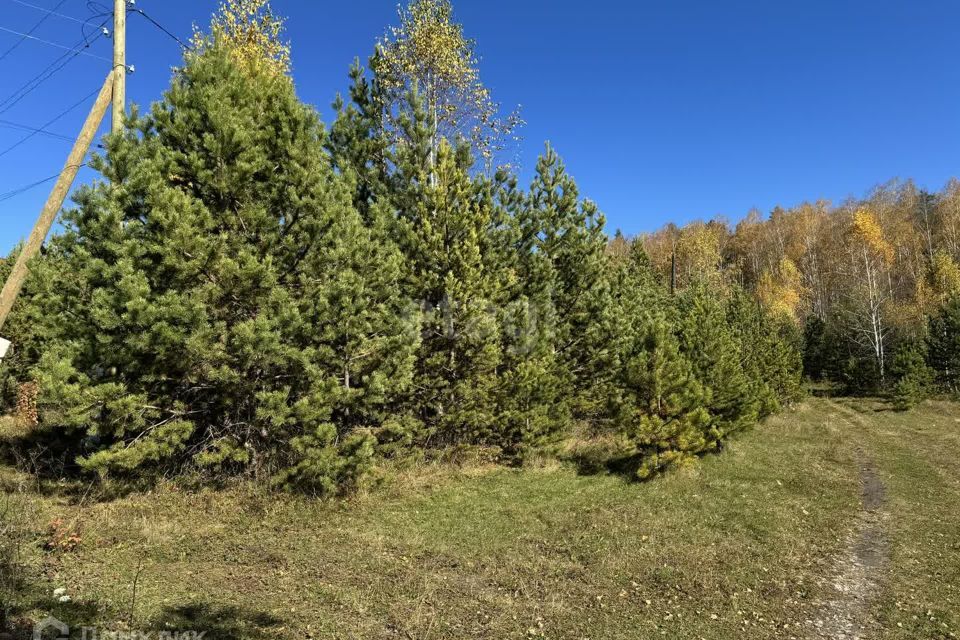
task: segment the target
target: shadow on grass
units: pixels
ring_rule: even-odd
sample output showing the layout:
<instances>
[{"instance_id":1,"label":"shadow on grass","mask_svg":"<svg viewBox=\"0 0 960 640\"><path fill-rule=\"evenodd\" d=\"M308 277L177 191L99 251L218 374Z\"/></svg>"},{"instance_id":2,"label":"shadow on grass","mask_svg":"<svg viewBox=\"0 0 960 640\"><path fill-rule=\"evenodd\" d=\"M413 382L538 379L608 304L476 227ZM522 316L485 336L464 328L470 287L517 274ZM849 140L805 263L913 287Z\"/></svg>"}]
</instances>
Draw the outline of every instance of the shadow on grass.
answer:
<instances>
[{"instance_id":1,"label":"shadow on grass","mask_svg":"<svg viewBox=\"0 0 960 640\"><path fill-rule=\"evenodd\" d=\"M50 599L30 597L10 604L0 603L0 610L7 610L0 617L0 633L7 634L15 640L33 639L36 625L49 617L67 624L71 630L71 638L80 638L85 630L96 630L98 635L114 633L125 633L138 628L152 632L151 637L162 632L183 637L192 632L206 640L257 640L277 637L282 621L270 614L241 607L197 603L169 608L143 626L105 622L103 609L95 603L87 602L55 603ZM41 637L53 639L60 635L52 628Z\"/></svg>"},{"instance_id":2,"label":"shadow on grass","mask_svg":"<svg viewBox=\"0 0 960 640\"><path fill-rule=\"evenodd\" d=\"M148 627L159 632L185 633L190 632L204 633L204 640L227 640L271 638L276 636L277 627L281 626L282 621L271 614L243 607L214 605L209 603L196 603L169 608L151 622Z\"/></svg>"},{"instance_id":3,"label":"shadow on grass","mask_svg":"<svg viewBox=\"0 0 960 640\"><path fill-rule=\"evenodd\" d=\"M626 455L605 443L595 443L581 448L564 456L565 462L573 465L578 475L583 476L608 475L616 476L628 482L635 482L639 480L637 473L639 468L640 458L636 455Z\"/></svg>"},{"instance_id":4,"label":"shadow on grass","mask_svg":"<svg viewBox=\"0 0 960 640\"><path fill-rule=\"evenodd\" d=\"M63 477L77 470L73 461L75 457L64 443L66 439L56 437L56 434L40 429L30 429L24 428L13 432L7 432L0 435L0 463L17 468L36 476L47 478Z\"/></svg>"},{"instance_id":5,"label":"shadow on grass","mask_svg":"<svg viewBox=\"0 0 960 640\"><path fill-rule=\"evenodd\" d=\"M161 472L145 473L139 477L114 477L104 480L85 471L77 463L77 459L86 453L74 446L70 446L71 439L62 437L56 430L40 428L21 428L13 432L8 429L0 434L0 465L16 471L28 477L31 491L44 498L63 498L75 505L82 502L105 503L150 490L162 476ZM10 484L16 482L15 478L0 476L0 490L10 489Z\"/></svg>"},{"instance_id":6,"label":"shadow on grass","mask_svg":"<svg viewBox=\"0 0 960 640\"><path fill-rule=\"evenodd\" d=\"M713 442L711 446L699 451L682 454L676 449L625 450L624 444L614 439L599 439L581 442L578 447L562 456L561 460L573 466L579 476L608 475L618 477L629 483L644 483L652 481L677 469L677 459L685 462L702 460L709 457L723 454L729 444L736 441L751 430L741 429L726 435L723 439ZM645 465L645 459L663 461L658 464L650 466Z\"/></svg>"},{"instance_id":7,"label":"shadow on grass","mask_svg":"<svg viewBox=\"0 0 960 640\"><path fill-rule=\"evenodd\" d=\"M890 396L886 396L866 394L859 395L848 395L836 398L840 404L850 410L860 414L866 415L878 413L902 413L910 409L905 409L897 408Z\"/></svg>"},{"instance_id":8,"label":"shadow on grass","mask_svg":"<svg viewBox=\"0 0 960 640\"><path fill-rule=\"evenodd\" d=\"M818 398L836 398L848 395L847 392L841 384L834 383L827 381L819 381L817 382L807 382L806 389L809 395Z\"/></svg>"},{"instance_id":9,"label":"shadow on grass","mask_svg":"<svg viewBox=\"0 0 960 640\"><path fill-rule=\"evenodd\" d=\"M37 623L49 617L65 623L72 629L95 628L102 609L94 602L79 602L59 603L54 601L52 596L44 597L38 589L34 588L25 593L19 593L13 601L0 603L0 607L5 611L0 617L0 632L8 633L16 640L33 638ZM58 636L54 629L50 629L48 634L40 636L53 638Z\"/></svg>"},{"instance_id":10,"label":"shadow on grass","mask_svg":"<svg viewBox=\"0 0 960 640\"><path fill-rule=\"evenodd\" d=\"M88 478L85 482L76 460L78 452L67 444L68 440L52 430L22 426L15 429L5 429L0 435L0 464L20 472L29 476L32 490L44 497L79 497L89 492L90 483Z\"/></svg>"}]
</instances>

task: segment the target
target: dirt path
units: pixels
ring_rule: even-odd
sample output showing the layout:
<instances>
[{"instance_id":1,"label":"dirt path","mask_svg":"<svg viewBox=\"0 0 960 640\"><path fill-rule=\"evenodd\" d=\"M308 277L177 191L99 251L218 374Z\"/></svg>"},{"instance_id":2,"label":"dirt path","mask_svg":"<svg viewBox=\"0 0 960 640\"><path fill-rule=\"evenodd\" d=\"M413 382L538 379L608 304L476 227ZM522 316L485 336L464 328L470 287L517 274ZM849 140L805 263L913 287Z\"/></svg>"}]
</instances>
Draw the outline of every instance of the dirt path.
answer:
<instances>
[{"instance_id":1,"label":"dirt path","mask_svg":"<svg viewBox=\"0 0 960 640\"><path fill-rule=\"evenodd\" d=\"M867 453L858 447L857 454L862 492L861 503L862 509L851 533L846 549L836 560L836 570L833 576L824 583L834 597L820 604L819 615L813 622L812 638L838 640L864 640L873 636L879 625L871 614L871 606L879 590L883 573L889 561L889 545L884 532L886 493L884 485ZM831 402L835 415L845 422L844 428L864 428L863 418L850 412L843 406Z\"/></svg>"}]
</instances>

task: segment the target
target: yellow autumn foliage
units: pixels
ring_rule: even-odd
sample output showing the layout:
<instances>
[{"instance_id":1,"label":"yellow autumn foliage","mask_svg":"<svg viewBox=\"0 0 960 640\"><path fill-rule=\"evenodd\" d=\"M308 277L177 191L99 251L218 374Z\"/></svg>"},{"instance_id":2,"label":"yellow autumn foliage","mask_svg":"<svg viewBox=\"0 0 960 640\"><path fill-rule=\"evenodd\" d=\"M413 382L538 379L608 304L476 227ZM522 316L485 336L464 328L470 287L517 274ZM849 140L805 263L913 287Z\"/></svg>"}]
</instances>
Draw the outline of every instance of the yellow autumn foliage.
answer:
<instances>
[{"instance_id":1,"label":"yellow autumn foliage","mask_svg":"<svg viewBox=\"0 0 960 640\"><path fill-rule=\"evenodd\" d=\"M435 120L438 134L451 140L461 136L470 141L475 151L488 160L523 122L516 111L501 121L497 115L501 106L494 102L490 91L481 82L474 42L465 36L461 25L454 20L451 0L412 0L408 6L399 10L399 26L390 28L384 38L378 43L377 54L372 61L372 67L386 95L388 103L383 106L389 117L396 117L395 106L404 104L408 93L415 89L426 102Z\"/></svg>"},{"instance_id":2,"label":"yellow autumn foliage","mask_svg":"<svg viewBox=\"0 0 960 640\"><path fill-rule=\"evenodd\" d=\"M798 313L803 296L802 274L793 261L788 258L783 258L778 266L776 275L768 270L763 272L757 286L757 295L763 305L774 314L788 317L794 320L798 320Z\"/></svg>"},{"instance_id":3,"label":"yellow autumn foliage","mask_svg":"<svg viewBox=\"0 0 960 640\"><path fill-rule=\"evenodd\" d=\"M938 303L942 303L960 292L960 265L947 253L943 251L937 251L933 257L929 269L929 281L931 292Z\"/></svg>"},{"instance_id":4,"label":"yellow autumn foliage","mask_svg":"<svg viewBox=\"0 0 960 640\"><path fill-rule=\"evenodd\" d=\"M290 45L282 39L284 21L273 13L269 0L223 0L211 23L210 34L195 33L193 39L194 48L200 52L212 44L225 47L240 68L256 73L265 72L277 76L288 74L290 70Z\"/></svg>"},{"instance_id":5,"label":"yellow autumn foliage","mask_svg":"<svg viewBox=\"0 0 960 640\"><path fill-rule=\"evenodd\" d=\"M694 282L719 282L722 278L723 255L722 244L730 231L724 224L695 222L688 225L681 230L676 245L678 272L681 286L686 286Z\"/></svg>"},{"instance_id":6,"label":"yellow autumn foliage","mask_svg":"<svg viewBox=\"0 0 960 640\"><path fill-rule=\"evenodd\" d=\"M405 90L406 79L411 77L421 79L421 90L430 91L432 87L446 86L457 87L464 91L469 91L478 80L477 63L473 49L473 43L464 37L461 25L453 21L452 6L448 0L416 0L406 9L400 11L400 25L389 29L388 34L381 43L379 78L387 90Z\"/></svg>"},{"instance_id":7,"label":"yellow autumn foliage","mask_svg":"<svg viewBox=\"0 0 960 640\"><path fill-rule=\"evenodd\" d=\"M876 215L870 210L866 208L860 208L854 213L852 227L854 237L868 247L871 252L878 256L888 265L894 261L894 248L886 239L881 225Z\"/></svg>"}]
</instances>

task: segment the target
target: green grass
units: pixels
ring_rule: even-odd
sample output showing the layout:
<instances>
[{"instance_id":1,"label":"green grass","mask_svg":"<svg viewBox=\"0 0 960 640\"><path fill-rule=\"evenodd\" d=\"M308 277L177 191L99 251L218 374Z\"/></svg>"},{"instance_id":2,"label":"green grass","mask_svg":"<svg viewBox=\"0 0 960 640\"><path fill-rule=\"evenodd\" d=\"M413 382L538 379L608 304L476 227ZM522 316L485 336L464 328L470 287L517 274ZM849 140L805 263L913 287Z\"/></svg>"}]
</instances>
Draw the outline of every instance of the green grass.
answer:
<instances>
[{"instance_id":1,"label":"green grass","mask_svg":"<svg viewBox=\"0 0 960 640\"><path fill-rule=\"evenodd\" d=\"M646 484L632 484L613 476L580 476L565 467L519 470L430 466L392 475L383 487L347 502L331 503L271 494L250 485L192 492L167 483L151 491L98 502L66 487L39 485L32 571L39 585L20 615L37 619L51 612L69 621L114 629L198 629L211 638L639 638L720 639L809 637L808 621L816 617L818 601L831 596L829 580L860 511L859 450L872 456L888 488L891 559L875 609L890 638L940 638L958 630L960 567L960 407L933 403L907 414L879 411L873 403L813 399L734 441L723 454ZM57 517L77 525L83 542L74 553L41 552L46 524ZM66 587L73 602L56 605L50 595L55 587Z\"/></svg>"},{"instance_id":2,"label":"green grass","mask_svg":"<svg viewBox=\"0 0 960 640\"><path fill-rule=\"evenodd\" d=\"M920 638L955 638L960 631L960 411L955 403L928 402L920 409L906 413L890 412L877 403L847 401L840 410L844 419L854 432L865 439L864 444L880 468L889 495L888 516L885 523L892 547L890 567L884 581L885 587L876 612L885 630L885 638L909 640Z\"/></svg>"}]
</instances>

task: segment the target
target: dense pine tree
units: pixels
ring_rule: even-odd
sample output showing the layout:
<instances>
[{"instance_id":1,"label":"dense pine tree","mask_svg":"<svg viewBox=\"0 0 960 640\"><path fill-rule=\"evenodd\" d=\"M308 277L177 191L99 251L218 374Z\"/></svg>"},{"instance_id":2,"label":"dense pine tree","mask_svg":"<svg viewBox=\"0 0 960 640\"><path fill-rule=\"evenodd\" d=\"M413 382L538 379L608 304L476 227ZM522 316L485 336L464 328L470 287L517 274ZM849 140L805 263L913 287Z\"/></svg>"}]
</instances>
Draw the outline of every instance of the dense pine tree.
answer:
<instances>
[{"instance_id":1,"label":"dense pine tree","mask_svg":"<svg viewBox=\"0 0 960 640\"><path fill-rule=\"evenodd\" d=\"M934 389L935 372L927 365L928 352L926 343L922 340L912 340L901 345L893 360L891 371L895 381L891 395L895 407L900 410L907 410L913 407L928 397Z\"/></svg>"},{"instance_id":2,"label":"dense pine tree","mask_svg":"<svg viewBox=\"0 0 960 640\"><path fill-rule=\"evenodd\" d=\"M608 342L605 364L608 373L604 387L608 421L614 432L625 438L626 450L621 457L638 479L645 479L657 472L690 459L706 448L705 432L709 428L710 416L704 405L706 397L702 385L697 381L690 363L680 351L680 346L667 315L669 303L662 288L655 278L648 260L640 244L635 242L624 255L617 255L611 267L611 305L601 317L603 321L602 331Z\"/></svg>"},{"instance_id":3,"label":"dense pine tree","mask_svg":"<svg viewBox=\"0 0 960 640\"><path fill-rule=\"evenodd\" d=\"M381 425L402 409L412 387L416 350L420 338L415 313L401 291L404 270L403 257L387 236L388 231L383 225L367 228L351 209L332 222L326 232L327 242L307 256L299 273L298 289L308 294L301 302L304 334L300 338L308 347L313 374L318 376L318 385L333 372L336 380L333 418L344 430Z\"/></svg>"},{"instance_id":4,"label":"dense pine tree","mask_svg":"<svg viewBox=\"0 0 960 640\"><path fill-rule=\"evenodd\" d=\"M705 394L690 364L680 351L678 342L665 318L652 314L644 314L633 318L633 326L629 327L630 338L624 341L620 356L622 364L615 416L619 431L627 437L633 451L630 455L638 478L645 479L664 469L690 459L710 446L707 438L712 420L705 406Z\"/></svg>"},{"instance_id":5,"label":"dense pine tree","mask_svg":"<svg viewBox=\"0 0 960 640\"><path fill-rule=\"evenodd\" d=\"M375 210L375 205L388 197L387 188L388 165L390 153L386 137L383 132L381 100L378 96L379 89L376 78L369 79L358 59L351 68L349 75L351 82L348 102L338 95L333 105L337 115L327 140L327 146L334 168L349 179L353 187L355 207L370 225L376 212L384 213L383 209Z\"/></svg>"},{"instance_id":6,"label":"dense pine tree","mask_svg":"<svg viewBox=\"0 0 960 640\"><path fill-rule=\"evenodd\" d=\"M127 131L106 141L107 154L93 163L107 180L82 189L46 256L38 260L9 329L18 346L1 368L6 403L28 379L40 383L40 426L56 435L88 471L133 473L203 467L213 473L247 472L270 476L277 485L326 494L358 485L379 457L410 449L472 444L495 446L504 461L519 462L556 446L575 429L618 443L607 467L625 466L639 479L719 448L723 439L799 396L799 335L766 308L794 310L788 287L769 286L758 299L732 286L723 271L719 224L702 225L679 238L688 264L679 295L673 296L640 239L606 238L602 213L580 191L549 145L527 191L508 170L482 171L465 141L445 139L414 81L402 105L396 77L387 100L376 52L369 72L354 64L348 100L336 100L337 119L327 134L314 111L297 100L289 71L289 52L265 0L231 0L214 24L213 36L199 36L165 96L146 116L134 115ZM949 365L949 307L931 338L931 357Z\"/></svg>"},{"instance_id":7,"label":"dense pine tree","mask_svg":"<svg viewBox=\"0 0 960 640\"><path fill-rule=\"evenodd\" d=\"M488 269L495 274L501 284L497 304L502 341L502 361L499 370L499 407L498 420L499 442L511 457L521 458L528 453L554 444L569 425L570 415L569 398L564 394L563 378L555 347L555 318L551 292L544 279L528 278L533 240L522 226L527 196L518 189L516 177L499 171L492 185L494 216L485 236L487 243L484 252ZM531 286L538 281L544 286Z\"/></svg>"},{"instance_id":8,"label":"dense pine tree","mask_svg":"<svg viewBox=\"0 0 960 640\"><path fill-rule=\"evenodd\" d=\"M391 187L396 208L395 234L406 259L406 295L420 306L423 340L418 358L415 402L417 412L440 442L463 440L482 442L492 439L495 431L497 369L501 362L501 344L492 301L498 299L501 282L485 265L483 250L493 211L486 186L470 177L473 161L467 147L442 142L435 157L431 161L430 124L422 105L412 108L413 118L403 120L412 144L398 149ZM416 105L420 100L412 95L411 102Z\"/></svg>"},{"instance_id":9,"label":"dense pine tree","mask_svg":"<svg viewBox=\"0 0 960 640\"><path fill-rule=\"evenodd\" d=\"M164 99L127 134L110 139L107 156L95 165L111 181L80 191L78 209L65 215L67 230L56 249L81 281L77 297L60 296L64 307L56 317L73 317L72 339L45 352L35 373L42 386L41 405L46 423L86 431L84 466L95 469L132 469L145 463L239 464L268 471L317 458L318 446L326 457L337 457L338 432L376 426L411 383L413 341L403 319L398 287L401 263L388 244L374 241L375 232L365 229L351 203L349 190L333 172L321 146L325 135L314 112L297 100L290 78L257 67L243 68L215 42L201 53L189 57ZM346 446L347 456L362 452Z\"/></svg>"},{"instance_id":10,"label":"dense pine tree","mask_svg":"<svg viewBox=\"0 0 960 640\"><path fill-rule=\"evenodd\" d=\"M574 409L580 416L596 416L602 404L603 362L608 356L600 318L610 304L609 273L605 252L604 217L591 201L580 201L578 188L554 150L550 146L538 161L536 173L521 221L521 272L531 297L545 291L551 295L546 305L551 308L555 325L555 346L564 384L569 387Z\"/></svg>"},{"instance_id":11,"label":"dense pine tree","mask_svg":"<svg viewBox=\"0 0 960 640\"><path fill-rule=\"evenodd\" d=\"M930 366L935 370L939 384L950 393L957 393L960 389L960 294L951 298L929 321L928 354Z\"/></svg>"},{"instance_id":12,"label":"dense pine tree","mask_svg":"<svg viewBox=\"0 0 960 640\"><path fill-rule=\"evenodd\" d=\"M828 361L831 351L828 344L827 325L819 316L811 316L805 323L803 329L803 372L810 380L821 381L828 375Z\"/></svg>"},{"instance_id":13,"label":"dense pine tree","mask_svg":"<svg viewBox=\"0 0 960 640\"><path fill-rule=\"evenodd\" d=\"M704 436L709 447L717 445L726 435L740 430L757 419L760 408L757 396L743 367L741 345L728 322L723 299L705 285L696 285L686 290L680 299L677 314L681 352L690 360L695 375L704 388L706 409L711 414L711 424Z\"/></svg>"}]
</instances>

